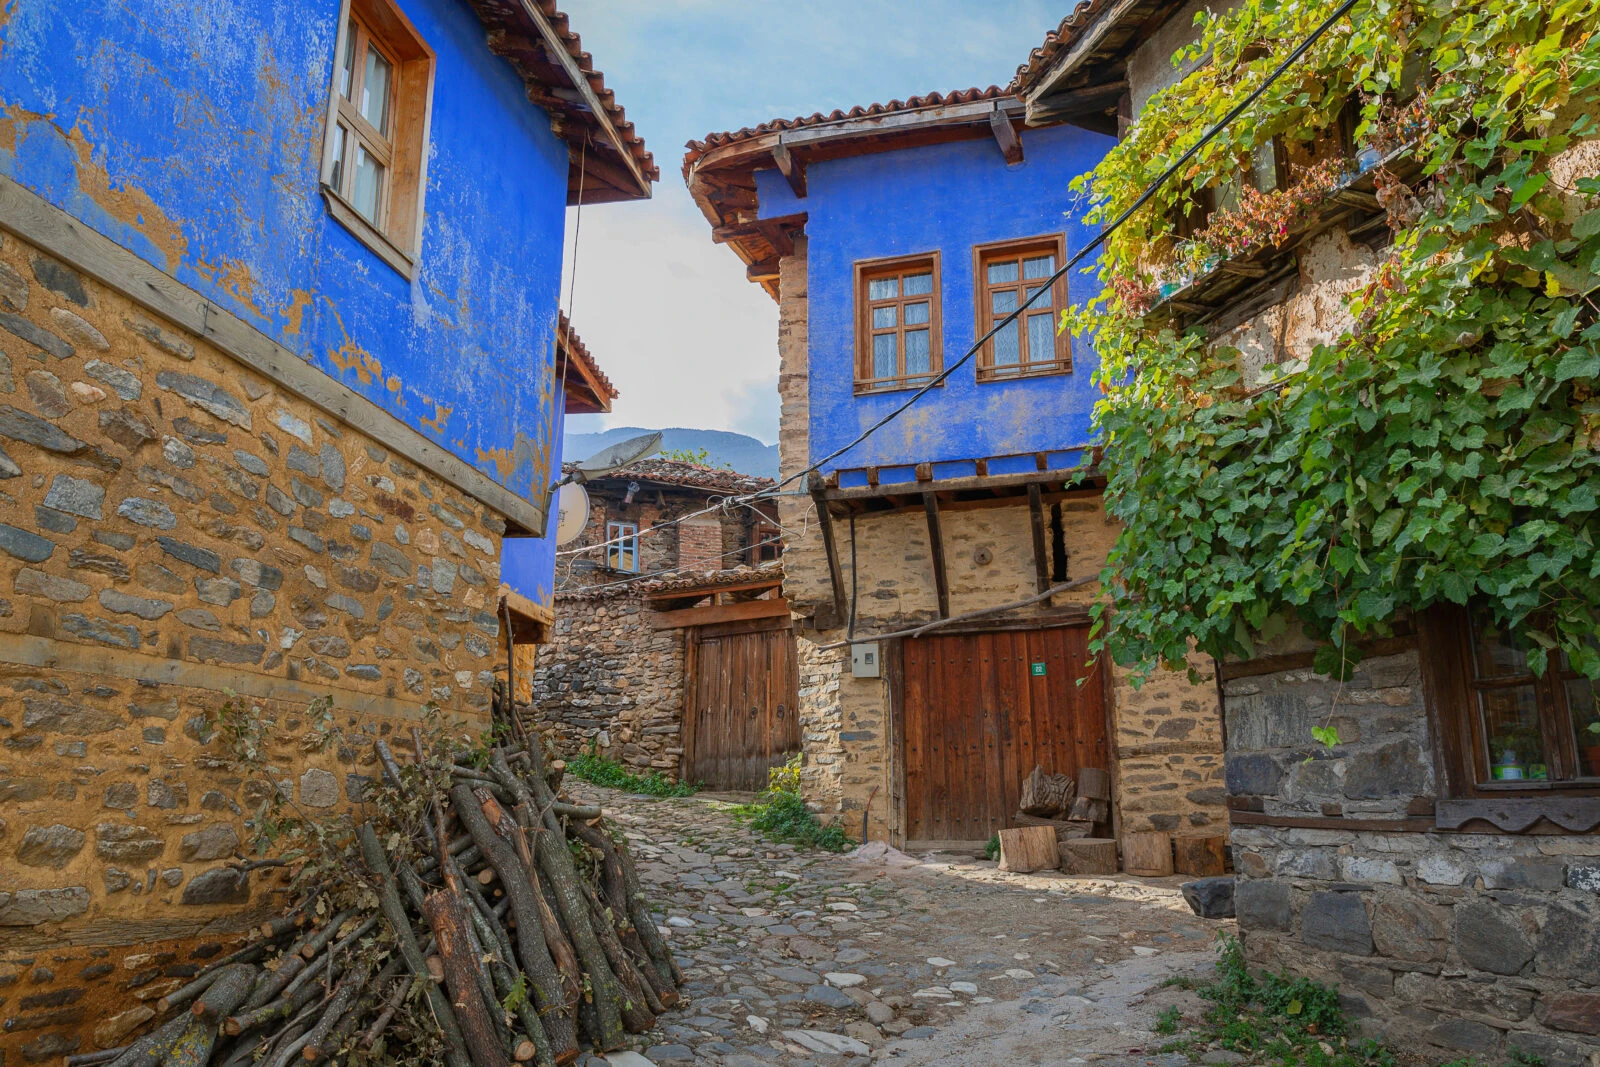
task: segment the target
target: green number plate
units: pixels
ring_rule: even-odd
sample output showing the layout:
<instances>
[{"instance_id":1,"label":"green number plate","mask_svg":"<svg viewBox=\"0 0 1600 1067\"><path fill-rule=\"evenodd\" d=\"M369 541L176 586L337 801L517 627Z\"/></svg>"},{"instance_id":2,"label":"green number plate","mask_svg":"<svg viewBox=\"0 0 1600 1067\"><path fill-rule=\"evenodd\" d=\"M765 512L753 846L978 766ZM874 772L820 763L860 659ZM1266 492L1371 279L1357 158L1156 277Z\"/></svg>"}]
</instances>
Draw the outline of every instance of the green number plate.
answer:
<instances>
[{"instance_id":1,"label":"green number plate","mask_svg":"<svg viewBox=\"0 0 1600 1067\"><path fill-rule=\"evenodd\" d=\"M1043 662L1033 662L1030 667L1032 676L1046 676L1046 664Z\"/></svg>"}]
</instances>

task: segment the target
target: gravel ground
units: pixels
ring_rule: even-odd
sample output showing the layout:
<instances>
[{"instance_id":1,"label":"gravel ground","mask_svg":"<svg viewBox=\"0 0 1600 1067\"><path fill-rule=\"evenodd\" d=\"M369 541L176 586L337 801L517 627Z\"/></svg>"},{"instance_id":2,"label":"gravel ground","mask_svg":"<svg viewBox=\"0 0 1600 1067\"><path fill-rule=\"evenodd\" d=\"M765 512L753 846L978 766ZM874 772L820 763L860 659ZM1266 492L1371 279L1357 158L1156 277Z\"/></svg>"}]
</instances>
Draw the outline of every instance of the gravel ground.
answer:
<instances>
[{"instance_id":1,"label":"gravel ground","mask_svg":"<svg viewBox=\"0 0 1600 1067\"><path fill-rule=\"evenodd\" d=\"M740 828L730 817L728 798L663 799L628 795L575 782L568 787L577 798L603 803L609 818L627 832L645 885L685 975L684 1002L627 1051L583 1059L584 1067L637 1067L671 1063L751 1067L884 1063L898 1065L1095 1064L1182 1067L1186 1057L1154 1053L1164 1040L1150 1032L1157 1011L1192 996L1159 987L1163 978L1180 973L1208 973L1219 923L1196 919L1183 902L1176 879L1003 874L991 862L946 853L909 857L891 851L868 860L772 844Z\"/></svg>"}]
</instances>

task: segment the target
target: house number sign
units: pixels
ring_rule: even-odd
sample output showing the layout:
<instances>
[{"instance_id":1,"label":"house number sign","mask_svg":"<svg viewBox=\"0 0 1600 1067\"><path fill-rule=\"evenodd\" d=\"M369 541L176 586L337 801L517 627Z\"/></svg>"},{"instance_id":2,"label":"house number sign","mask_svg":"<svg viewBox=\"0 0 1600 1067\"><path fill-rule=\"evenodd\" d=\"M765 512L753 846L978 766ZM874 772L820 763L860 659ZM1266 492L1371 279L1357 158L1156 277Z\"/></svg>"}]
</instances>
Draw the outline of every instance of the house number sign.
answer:
<instances>
[{"instance_id":1,"label":"house number sign","mask_svg":"<svg viewBox=\"0 0 1600 1067\"><path fill-rule=\"evenodd\" d=\"M1032 676L1046 676L1046 664L1043 662L1033 662L1030 666L1030 671Z\"/></svg>"}]
</instances>

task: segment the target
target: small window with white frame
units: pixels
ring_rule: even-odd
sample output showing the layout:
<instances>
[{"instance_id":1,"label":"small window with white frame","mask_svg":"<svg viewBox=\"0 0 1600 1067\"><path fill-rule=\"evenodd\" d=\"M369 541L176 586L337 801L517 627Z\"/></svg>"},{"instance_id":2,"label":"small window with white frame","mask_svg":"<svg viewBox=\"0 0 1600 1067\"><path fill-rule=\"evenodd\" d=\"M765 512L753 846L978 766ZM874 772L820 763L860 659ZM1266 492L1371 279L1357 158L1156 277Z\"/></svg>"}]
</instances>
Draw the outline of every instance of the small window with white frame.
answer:
<instances>
[{"instance_id":1,"label":"small window with white frame","mask_svg":"<svg viewBox=\"0 0 1600 1067\"><path fill-rule=\"evenodd\" d=\"M322 167L322 187L331 215L404 276L413 277L420 244L426 176L426 148L434 62L433 53L392 0L345 0L338 39Z\"/></svg>"},{"instance_id":2,"label":"small window with white frame","mask_svg":"<svg viewBox=\"0 0 1600 1067\"><path fill-rule=\"evenodd\" d=\"M606 529L606 559L608 569L628 573L638 573L640 566L638 546L638 526L634 523L608 522Z\"/></svg>"}]
</instances>

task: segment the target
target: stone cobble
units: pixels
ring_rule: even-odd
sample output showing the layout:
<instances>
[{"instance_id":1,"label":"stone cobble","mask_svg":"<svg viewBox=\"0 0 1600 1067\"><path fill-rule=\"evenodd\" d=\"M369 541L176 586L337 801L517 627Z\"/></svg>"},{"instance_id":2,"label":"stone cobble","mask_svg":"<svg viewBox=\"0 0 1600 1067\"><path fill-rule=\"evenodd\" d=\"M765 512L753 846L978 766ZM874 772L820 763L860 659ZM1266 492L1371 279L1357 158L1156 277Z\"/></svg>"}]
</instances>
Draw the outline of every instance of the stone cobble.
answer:
<instances>
[{"instance_id":1,"label":"stone cobble","mask_svg":"<svg viewBox=\"0 0 1600 1067\"><path fill-rule=\"evenodd\" d=\"M902 1064L1029 1062L1146 1063L1136 1052L1152 1039L1153 1011L1145 992L1166 976L1207 966L1218 925L1194 918L1171 879L1071 878L1052 872L1022 876L999 872L992 862L947 854L911 857L875 845L844 856L767 842L738 826L723 798L642 798L572 782L577 799L602 803L610 820L627 833L646 890L685 976L684 1001L638 1041L637 1051L586 1060L590 1066L680 1062L735 1067L883 1062Z\"/></svg>"}]
</instances>

